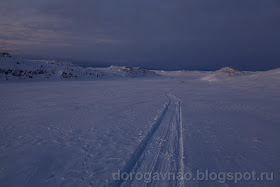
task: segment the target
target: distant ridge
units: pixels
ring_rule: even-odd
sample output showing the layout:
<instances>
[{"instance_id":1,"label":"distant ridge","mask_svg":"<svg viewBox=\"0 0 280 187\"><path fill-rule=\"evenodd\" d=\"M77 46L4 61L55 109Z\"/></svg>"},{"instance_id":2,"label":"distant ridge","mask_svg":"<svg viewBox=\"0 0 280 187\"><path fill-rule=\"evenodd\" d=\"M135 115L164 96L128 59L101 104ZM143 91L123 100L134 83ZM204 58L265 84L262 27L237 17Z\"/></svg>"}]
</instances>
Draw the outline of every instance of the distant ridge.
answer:
<instances>
[{"instance_id":1,"label":"distant ridge","mask_svg":"<svg viewBox=\"0 0 280 187\"><path fill-rule=\"evenodd\" d=\"M154 76L158 76L155 72L144 69L140 67L120 66L112 66L108 68L89 68L80 67L69 62L64 61L50 60L28 60L12 56L8 53L0 53L0 80L50 80L76 79L92 80L99 79L133 78L137 78Z\"/></svg>"}]
</instances>

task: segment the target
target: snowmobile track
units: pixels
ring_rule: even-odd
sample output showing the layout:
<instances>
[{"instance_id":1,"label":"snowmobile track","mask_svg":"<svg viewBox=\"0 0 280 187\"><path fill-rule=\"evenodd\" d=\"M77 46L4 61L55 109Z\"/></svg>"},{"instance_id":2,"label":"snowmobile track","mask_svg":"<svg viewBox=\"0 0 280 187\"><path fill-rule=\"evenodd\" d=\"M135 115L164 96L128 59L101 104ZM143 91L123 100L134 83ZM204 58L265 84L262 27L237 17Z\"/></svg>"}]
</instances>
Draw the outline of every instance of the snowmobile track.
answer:
<instances>
[{"instance_id":1,"label":"snowmobile track","mask_svg":"<svg viewBox=\"0 0 280 187\"><path fill-rule=\"evenodd\" d=\"M182 176L184 173L184 156L183 141L182 112L181 101L175 96L170 94L166 94L168 101L164 106L161 113L152 126L151 130L147 134L142 142L138 146L123 169L119 173L124 173L131 174L132 177L127 180L122 179L113 182L112 186L167 186L184 186L184 180L178 180L171 175L171 179L166 176L170 174L175 174L176 177L179 172ZM140 180L133 175L140 172L141 174L150 173L152 177L156 173L161 174L159 180L154 180L148 181L144 179Z\"/></svg>"}]
</instances>

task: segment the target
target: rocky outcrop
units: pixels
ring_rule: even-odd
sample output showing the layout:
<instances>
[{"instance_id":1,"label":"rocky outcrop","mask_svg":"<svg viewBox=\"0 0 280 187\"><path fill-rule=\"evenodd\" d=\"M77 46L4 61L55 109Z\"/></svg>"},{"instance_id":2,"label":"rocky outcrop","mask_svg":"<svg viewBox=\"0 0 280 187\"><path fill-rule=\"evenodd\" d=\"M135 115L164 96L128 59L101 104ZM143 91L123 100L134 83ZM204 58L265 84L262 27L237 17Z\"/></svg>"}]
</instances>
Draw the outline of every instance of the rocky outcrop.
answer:
<instances>
[{"instance_id":1,"label":"rocky outcrop","mask_svg":"<svg viewBox=\"0 0 280 187\"><path fill-rule=\"evenodd\" d=\"M0 57L6 57L11 58L12 57L9 53L3 52L1 52L0 55Z\"/></svg>"}]
</instances>

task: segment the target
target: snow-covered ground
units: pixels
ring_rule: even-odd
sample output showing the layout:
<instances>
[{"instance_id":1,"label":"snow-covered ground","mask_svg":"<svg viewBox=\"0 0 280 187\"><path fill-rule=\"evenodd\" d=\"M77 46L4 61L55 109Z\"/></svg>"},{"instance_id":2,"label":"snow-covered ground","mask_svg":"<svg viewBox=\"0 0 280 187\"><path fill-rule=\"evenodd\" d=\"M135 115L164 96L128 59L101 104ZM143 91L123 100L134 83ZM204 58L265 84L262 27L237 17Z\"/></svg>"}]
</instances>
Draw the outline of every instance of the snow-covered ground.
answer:
<instances>
[{"instance_id":1,"label":"snow-covered ground","mask_svg":"<svg viewBox=\"0 0 280 187\"><path fill-rule=\"evenodd\" d=\"M233 69L223 69L216 72L182 71L170 72L156 71L157 76L144 77L134 79L130 77L119 79L110 78L104 79L64 81L2 81L0 85L0 186L161 186L280 186L280 135L280 69L263 72L237 72ZM236 182L232 180L221 181L215 180L153 180L148 183L143 180L138 180L134 177L130 180L113 180L114 176L117 172L124 173L157 173L192 173L195 178L198 170L202 172L206 171L219 173L224 172L256 172L257 177L262 172L274 173L274 180L241 180ZM109 72L121 73L114 65ZM103 68L91 70L101 72Z\"/></svg>"}]
</instances>

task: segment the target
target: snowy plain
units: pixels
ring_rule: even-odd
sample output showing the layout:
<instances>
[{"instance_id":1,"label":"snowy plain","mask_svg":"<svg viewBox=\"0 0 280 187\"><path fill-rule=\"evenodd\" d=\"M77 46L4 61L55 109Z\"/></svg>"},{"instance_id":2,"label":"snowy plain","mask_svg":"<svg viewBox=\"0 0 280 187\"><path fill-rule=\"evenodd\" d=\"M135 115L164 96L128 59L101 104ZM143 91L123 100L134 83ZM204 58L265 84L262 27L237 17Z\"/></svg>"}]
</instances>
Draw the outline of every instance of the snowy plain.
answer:
<instances>
[{"instance_id":1,"label":"snowy plain","mask_svg":"<svg viewBox=\"0 0 280 187\"><path fill-rule=\"evenodd\" d=\"M0 186L280 186L280 69L261 72L249 72L221 71L211 72L189 71L156 71L157 76L152 76L136 78L85 80L15 81L0 81ZM153 181L149 183L135 180L125 181L114 181L111 174L119 170L126 172L189 172L195 174L198 170L203 171L208 170L212 172L274 172L274 181L241 180L236 183L232 180L228 180L222 183L216 180L162 181Z\"/></svg>"}]
</instances>

